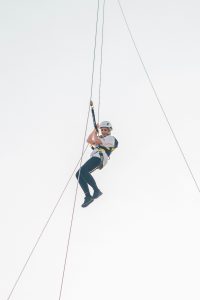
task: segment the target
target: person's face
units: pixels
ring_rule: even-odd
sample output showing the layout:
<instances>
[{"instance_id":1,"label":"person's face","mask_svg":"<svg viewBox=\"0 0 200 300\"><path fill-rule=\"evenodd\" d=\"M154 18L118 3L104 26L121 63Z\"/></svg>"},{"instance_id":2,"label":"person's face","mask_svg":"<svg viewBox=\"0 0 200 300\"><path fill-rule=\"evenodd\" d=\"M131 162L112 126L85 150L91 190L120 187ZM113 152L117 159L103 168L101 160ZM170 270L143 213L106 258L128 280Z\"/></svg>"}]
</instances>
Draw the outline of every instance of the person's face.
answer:
<instances>
[{"instance_id":1,"label":"person's face","mask_svg":"<svg viewBox=\"0 0 200 300\"><path fill-rule=\"evenodd\" d=\"M101 128L101 133L104 137L110 134L110 129L108 128Z\"/></svg>"}]
</instances>

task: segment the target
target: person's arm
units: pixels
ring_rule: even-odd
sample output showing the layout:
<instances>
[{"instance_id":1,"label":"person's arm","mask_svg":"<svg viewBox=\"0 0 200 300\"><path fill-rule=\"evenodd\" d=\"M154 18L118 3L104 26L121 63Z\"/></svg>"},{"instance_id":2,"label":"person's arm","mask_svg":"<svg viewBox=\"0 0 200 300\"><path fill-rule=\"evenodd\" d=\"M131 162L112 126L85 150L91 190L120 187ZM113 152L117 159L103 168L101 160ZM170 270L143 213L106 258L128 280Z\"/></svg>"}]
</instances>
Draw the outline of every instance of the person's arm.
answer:
<instances>
[{"instance_id":1,"label":"person's arm","mask_svg":"<svg viewBox=\"0 0 200 300\"><path fill-rule=\"evenodd\" d=\"M94 144L98 145L102 144L102 142L99 138L95 129L93 136L93 138Z\"/></svg>"},{"instance_id":2,"label":"person's arm","mask_svg":"<svg viewBox=\"0 0 200 300\"><path fill-rule=\"evenodd\" d=\"M87 143L91 144L92 145L96 144L94 142L94 141L93 137L95 132L96 132L95 128L90 134L87 139Z\"/></svg>"},{"instance_id":3,"label":"person's arm","mask_svg":"<svg viewBox=\"0 0 200 300\"><path fill-rule=\"evenodd\" d=\"M90 134L87 139L87 142L92 145L97 145L102 144L102 142L99 138L97 134L96 129L94 129ZM99 128L99 126L97 123L97 127Z\"/></svg>"}]
</instances>

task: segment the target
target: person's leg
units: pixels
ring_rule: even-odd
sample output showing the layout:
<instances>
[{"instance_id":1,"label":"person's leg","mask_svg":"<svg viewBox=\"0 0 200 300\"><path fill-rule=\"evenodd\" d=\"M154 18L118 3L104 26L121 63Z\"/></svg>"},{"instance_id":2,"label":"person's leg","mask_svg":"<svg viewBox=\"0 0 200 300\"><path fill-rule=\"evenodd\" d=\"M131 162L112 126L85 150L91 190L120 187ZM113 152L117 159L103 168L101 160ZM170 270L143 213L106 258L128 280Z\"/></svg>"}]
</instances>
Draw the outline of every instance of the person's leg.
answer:
<instances>
[{"instance_id":1,"label":"person's leg","mask_svg":"<svg viewBox=\"0 0 200 300\"><path fill-rule=\"evenodd\" d=\"M97 157L92 157L82 166L81 171L81 176L87 184L88 184L92 187L94 191L98 191L99 190L95 181L92 175L90 174L100 165L101 159Z\"/></svg>"},{"instance_id":2,"label":"person's leg","mask_svg":"<svg viewBox=\"0 0 200 300\"><path fill-rule=\"evenodd\" d=\"M90 195L88 184L95 189L95 188L98 189L96 183L94 179L90 173L98 167L100 163L100 158L94 157L92 157L77 171L76 175L77 181L79 177L79 179L79 183L81 187L85 194L86 195ZM79 172L80 172L80 176L79 176Z\"/></svg>"},{"instance_id":3,"label":"person's leg","mask_svg":"<svg viewBox=\"0 0 200 300\"><path fill-rule=\"evenodd\" d=\"M87 183L82 175L81 169L77 171L76 175L77 181L79 178L79 183L83 191L86 196L90 196L90 193L89 188ZM79 174L80 171L80 176Z\"/></svg>"},{"instance_id":4,"label":"person's leg","mask_svg":"<svg viewBox=\"0 0 200 300\"><path fill-rule=\"evenodd\" d=\"M98 188L94 179L90 173L94 171L100 164L101 163L101 159L96 157L92 157L82 166L76 174L77 180L79 177L79 182L85 194L85 197L84 202L82 205L82 207L86 207L95 199L102 195L102 193ZM90 195L88 184L94 189L94 191L93 196ZM80 176L79 174L80 172Z\"/></svg>"}]
</instances>

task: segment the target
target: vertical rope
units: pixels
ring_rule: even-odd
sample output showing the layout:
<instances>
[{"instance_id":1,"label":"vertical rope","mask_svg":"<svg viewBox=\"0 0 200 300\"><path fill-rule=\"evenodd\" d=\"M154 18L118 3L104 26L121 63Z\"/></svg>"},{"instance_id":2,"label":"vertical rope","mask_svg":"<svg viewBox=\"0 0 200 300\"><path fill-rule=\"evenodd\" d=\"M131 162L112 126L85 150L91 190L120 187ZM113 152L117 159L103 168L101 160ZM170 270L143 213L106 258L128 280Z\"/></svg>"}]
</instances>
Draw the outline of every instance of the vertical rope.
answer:
<instances>
[{"instance_id":1,"label":"vertical rope","mask_svg":"<svg viewBox=\"0 0 200 300\"><path fill-rule=\"evenodd\" d=\"M174 131L170 122L163 106L160 100L157 92L152 81L150 76L144 63L141 55L139 50L137 46L134 38L132 32L128 23L121 4L120 0L117 0L118 3L124 20L128 31L132 41L135 49L138 55L139 59L141 63L150 85L153 91L161 110L166 121L171 132L175 142L178 147L179 150L190 174L195 184L198 191L199 192L200 192L200 188L195 177L191 168L178 139Z\"/></svg>"},{"instance_id":2,"label":"vertical rope","mask_svg":"<svg viewBox=\"0 0 200 300\"><path fill-rule=\"evenodd\" d=\"M102 32L101 39L101 48L100 65L100 75L99 88L98 105L98 122L99 124L100 114L101 97L102 76L102 72L103 60L103 53L104 37L104 31L105 15L105 5L106 1L104 0L103 5L103 14L102 27L101 34Z\"/></svg>"},{"instance_id":3,"label":"vertical rope","mask_svg":"<svg viewBox=\"0 0 200 300\"><path fill-rule=\"evenodd\" d=\"M92 75L91 81L90 96L89 105L88 110L86 123L83 141L82 151L80 165L80 169L82 165L83 154L84 152L84 148L86 137L88 125L90 110L90 101L92 100L93 88L94 78L94 74L96 55L97 35L98 30L99 10L99 0L98 0L97 11L96 22L95 39L93 55ZM68 256L72 230L74 217L76 204L77 199L78 185L79 185L80 171L79 174L76 187L76 188L74 201L72 214L71 218L69 234L68 234L66 250L65 256L63 269L61 283L59 295L59 300L61 300L63 288L64 279L66 270Z\"/></svg>"}]
</instances>

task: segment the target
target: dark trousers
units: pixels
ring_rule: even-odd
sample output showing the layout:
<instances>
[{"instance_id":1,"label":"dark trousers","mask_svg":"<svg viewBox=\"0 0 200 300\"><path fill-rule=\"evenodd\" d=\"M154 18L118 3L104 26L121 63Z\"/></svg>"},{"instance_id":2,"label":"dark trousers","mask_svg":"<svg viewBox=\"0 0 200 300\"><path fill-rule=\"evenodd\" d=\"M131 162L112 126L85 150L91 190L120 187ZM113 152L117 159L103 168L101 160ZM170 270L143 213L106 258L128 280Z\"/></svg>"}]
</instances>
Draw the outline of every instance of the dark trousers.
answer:
<instances>
[{"instance_id":1,"label":"dark trousers","mask_svg":"<svg viewBox=\"0 0 200 300\"><path fill-rule=\"evenodd\" d=\"M100 164L101 163L101 159L97 157L92 157L77 171L76 175L77 181L79 177L79 183L86 196L89 195L90 195L89 186L87 185L90 185L93 189L94 191L99 189L98 188L97 185L94 179L91 174ZM80 178L79 175L79 171L80 173Z\"/></svg>"}]
</instances>

